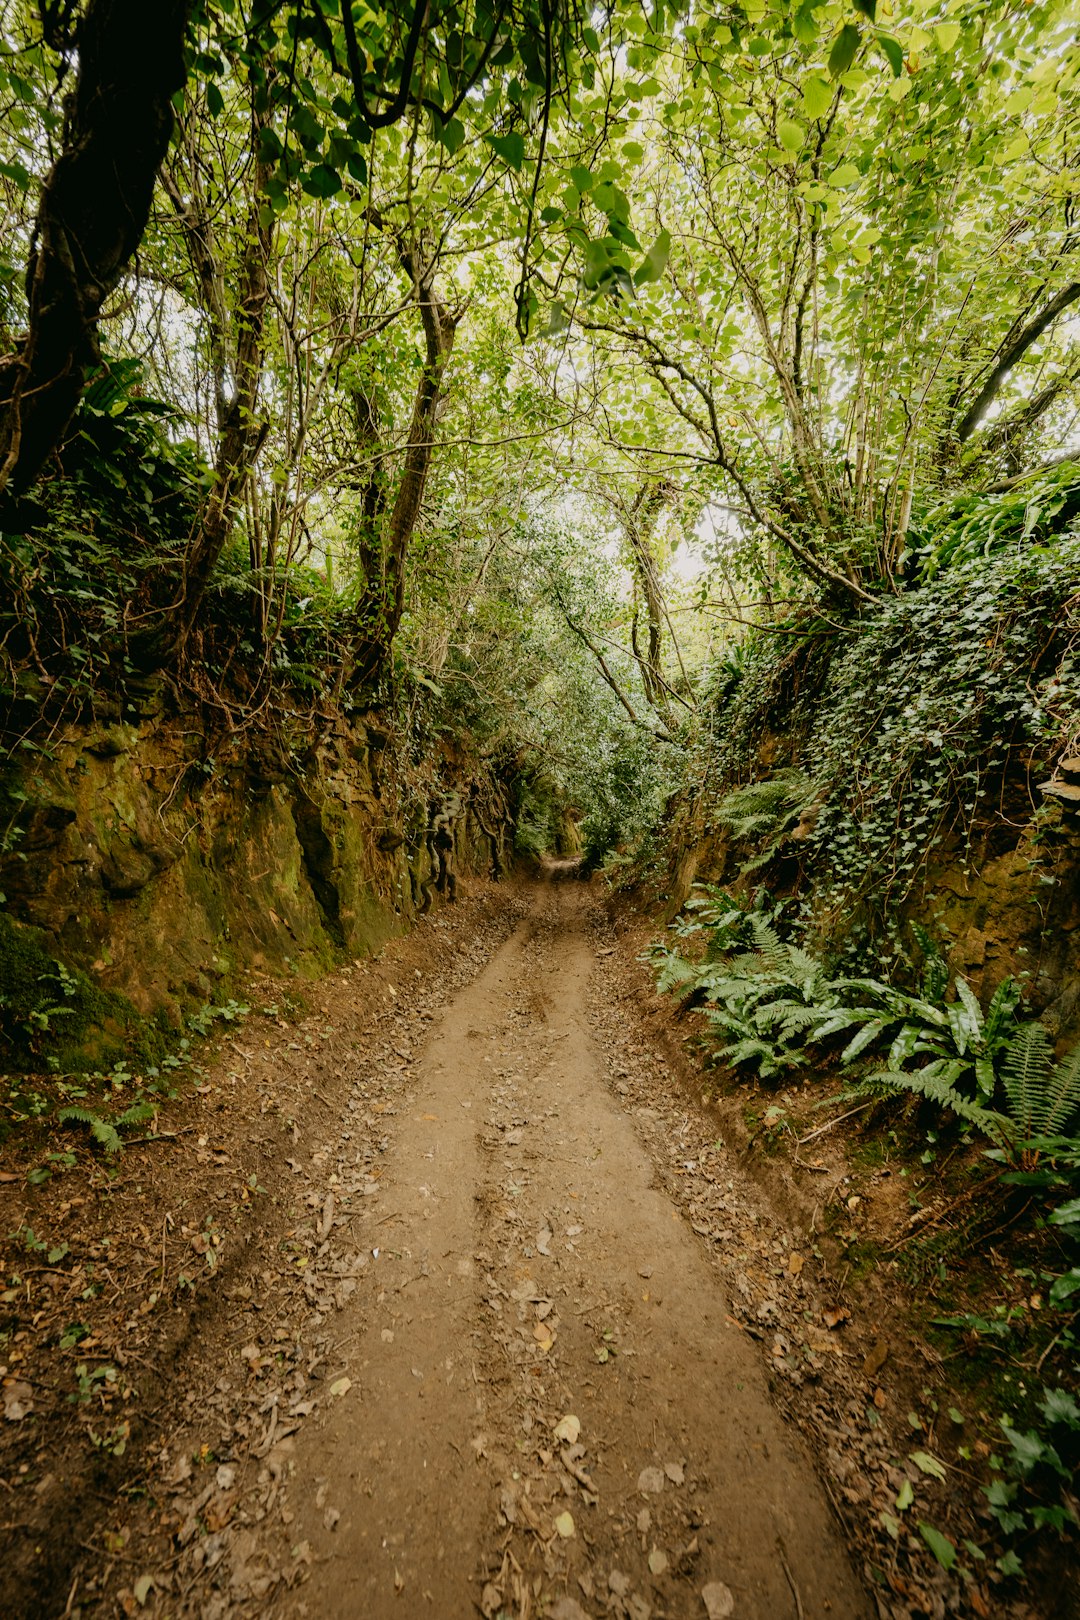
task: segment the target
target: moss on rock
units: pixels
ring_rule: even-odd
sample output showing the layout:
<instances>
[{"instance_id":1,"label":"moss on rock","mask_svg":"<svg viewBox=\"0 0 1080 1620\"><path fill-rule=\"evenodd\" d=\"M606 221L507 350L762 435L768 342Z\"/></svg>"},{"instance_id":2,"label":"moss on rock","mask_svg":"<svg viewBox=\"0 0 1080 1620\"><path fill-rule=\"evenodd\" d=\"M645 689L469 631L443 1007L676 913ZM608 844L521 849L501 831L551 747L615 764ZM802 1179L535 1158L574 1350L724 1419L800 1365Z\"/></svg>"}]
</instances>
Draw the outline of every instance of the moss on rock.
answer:
<instances>
[{"instance_id":1,"label":"moss on rock","mask_svg":"<svg viewBox=\"0 0 1080 1620\"><path fill-rule=\"evenodd\" d=\"M0 1059L9 1069L30 1070L50 1066L69 1072L82 1072L104 1067L135 1048L147 1054L158 1051L161 1038L120 992L99 989L84 972L69 969L48 952L37 930L17 925L0 913Z\"/></svg>"}]
</instances>

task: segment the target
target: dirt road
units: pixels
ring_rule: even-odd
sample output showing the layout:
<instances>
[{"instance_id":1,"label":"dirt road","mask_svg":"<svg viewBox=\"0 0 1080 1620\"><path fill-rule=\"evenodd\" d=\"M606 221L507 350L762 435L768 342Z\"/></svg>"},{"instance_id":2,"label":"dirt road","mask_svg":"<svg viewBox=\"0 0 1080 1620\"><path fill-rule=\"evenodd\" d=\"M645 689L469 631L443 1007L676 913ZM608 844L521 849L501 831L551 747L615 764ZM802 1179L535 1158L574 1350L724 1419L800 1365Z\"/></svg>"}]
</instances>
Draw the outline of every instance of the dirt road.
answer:
<instances>
[{"instance_id":1,"label":"dirt road","mask_svg":"<svg viewBox=\"0 0 1080 1620\"><path fill-rule=\"evenodd\" d=\"M4 1178L5 1220L56 1247L5 1297L15 1311L3 1468L8 1551L0 1562L0 1612L64 1620L301 1620L466 1620L684 1620L862 1620L871 1613L814 1467L769 1398L761 1349L780 1387L809 1394L834 1502L869 1509L896 1496L895 1447L864 1418L870 1387L831 1375L853 1365L812 1285L813 1237L797 1236L756 1197L707 1111L693 1112L640 1013L641 983L595 894L577 882L482 891L430 916L376 960L346 966L308 991L301 1016L285 1020L276 1001L221 1038L197 1085L163 1114L163 1134L126 1150L118 1172L91 1153L35 1184L40 1146ZM281 992L252 982L252 1003Z\"/></svg>"},{"instance_id":2,"label":"dirt road","mask_svg":"<svg viewBox=\"0 0 1080 1620\"><path fill-rule=\"evenodd\" d=\"M584 994L597 951L586 932L586 898L579 885L558 883L538 892L526 920L436 1022L387 1144L377 1194L366 1199L357 1240L371 1261L338 1345L338 1394L321 1425L308 1424L288 1456L289 1544L303 1547L310 1579L279 1600L276 1613L328 1617L543 1615L576 1620L582 1615L791 1617L868 1614L811 1468L771 1407L754 1352L726 1315L724 1299L691 1231L655 1182L652 1162L607 1081L605 1057L590 1032Z\"/></svg>"}]
</instances>

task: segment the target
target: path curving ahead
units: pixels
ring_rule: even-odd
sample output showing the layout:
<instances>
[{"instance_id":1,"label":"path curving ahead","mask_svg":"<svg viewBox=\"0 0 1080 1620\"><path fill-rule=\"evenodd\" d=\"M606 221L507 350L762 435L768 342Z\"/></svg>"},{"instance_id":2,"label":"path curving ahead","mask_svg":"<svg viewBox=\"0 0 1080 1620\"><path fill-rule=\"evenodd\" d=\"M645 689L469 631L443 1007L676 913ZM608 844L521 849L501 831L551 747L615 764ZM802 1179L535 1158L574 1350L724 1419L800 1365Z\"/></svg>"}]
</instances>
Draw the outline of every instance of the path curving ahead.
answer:
<instances>
[{"instance_id":1,"label":"path curving ahead","mask_svg":"<svg viewBox=\"0 0 1080 1620\"><path fill-rule=\"evenodd\" d=\"M377 1192L364 1208L365 1280L339 1319L338 1351L348 1379L322 1421L303 1426L287 1459L290 1521L277 1557L304 1546L309 1578L271 1600L267 1613L324 1620L371 1620L409 1616L574 1620L612 1614L635 1620L733 1615L738 1620L861 1620L871 1612L809 1461L771 1405L753 1349L728 1318L718 1283L683 1215L656 1185L652 1161L608 1082L605 1057L590 1032L584 995L597 952L589 937L587 890L563 883L537 888L531 911L476 979L444 1008L389 1129Z\"/></svg>"}]
</instances>

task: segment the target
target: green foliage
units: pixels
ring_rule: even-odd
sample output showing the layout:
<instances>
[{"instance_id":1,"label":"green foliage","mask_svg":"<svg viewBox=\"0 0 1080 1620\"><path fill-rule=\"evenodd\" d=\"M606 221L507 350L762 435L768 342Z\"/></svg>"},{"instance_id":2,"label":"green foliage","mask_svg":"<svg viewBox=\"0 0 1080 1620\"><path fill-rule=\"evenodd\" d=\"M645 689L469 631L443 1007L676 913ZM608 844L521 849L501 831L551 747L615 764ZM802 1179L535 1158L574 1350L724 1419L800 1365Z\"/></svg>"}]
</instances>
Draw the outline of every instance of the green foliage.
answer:
<instances>
[{"instance_id":1,"label":"green foliage","mask_svg":"<svg viewBox=\"0 0 1080 1620\"><path fill-rule=\"evenodd\" d=\"M1051 757L1059 742L1060 717L1080 709L1080 677L1075 640L1063 608L1074 597L1080 575L1080 539L1067 535L1049 549L1000 554L948 570L922 588L869 607L844 635L777 646L761 636L752 641L741 680L727 688L701 747L717 803L726 802L726 784L754 773L761 733L779 729L806 776L818 785L821 807L812 829L798 847L804 876L800 921L809 939L824 937L854 966L902 951L902 917L935 851L947 846L963 858L1008 778L1010 762L1026 749ZM766 834L757 848L767 861L774 841Z\"/></svg>"},{"instance_id":2,"label":"green foliage","mask_svg":"<svg viewBox=\"0 0 1080 1620\"><path fill-rule=\"evenodd\" d=\"M88 388L60 458L29 500L0 503L0 700L14 706L89 702L103 685L118 689L156 660L155 639L163 630L160 615L176 592L177 575L210 475L190 442L173 438L178 415L171 407L146 397L143 366L131 360L112 360ZM43 690L39 676L45 675L51 690Z\"/></svg>"},{"instance_id":3,"label":"green foliage","mask_svg":"<svg viewBox=\"0 0 1080 1620\"><path fill-rule=\"evenodd\" d=\"M1006 1535L1046 1526L1062 1533L1076 1525L1075 1508L1061 1493L1072 1486L1080 1460L1080 1406L1072 1393L1060 1387L1045 1387L1030 1414L1029 1426L1022 1429L1005 1417L999 1423L1007 1444L1001 1475L983 1490L993 1515Z\"/></svg>"},{"instance_id":4,"label":"green foliage","mask_svg":"<svg viewBox=\"0 0 1080 1620\"><path fill-rule=\"evenodd\" d=\"M1053 1063L1053 1046L1042 1024L1032 1023L1024 1026L1013 1035L1006 1050L1001 1077L1012 1120L1021 1140L1042 1137L1064 1136L1080 1109L1080 1045L1057 1063Z\"/></svg>"},{"instance_id":5,"label":"green foliage","mask_svg":"<svg viewBox=\"0 0 1080 1620\"><path fill-rule=\"evenodd\" d=\"M896 1029L889 1051L888 1068L866 1077L865 1086L898 1087L932 1095L944 1086L951 1093L961 1092L981 1098L984 1110L994 1097L998 1081L997 1064L1008 1049L1020 996L1019 986L1008 978L996 989L984 1018L980 1005L964 979L958 976L955 982L956 998L952 1004L933 1004L872 980L851 980L846 983L872 998L881 1014L861 1032L871 1031L873 1041ZM855 1038L842 1056L850 1062L871 1040ZM901 1068L907 1060L929 1054L930 1062L913 1072ZM991 1135L996 1127L988 1117L979 1121Z\"/></svg>"},{"instance_id":6,"label":"green foliage","mask_svg":"<svg viewBox=\"0 0 1080 1620\"><path fill-rule=\"evenodd\" d=\"M814 802L817 791L816 784L800 770L785 767L771 776L732 790L717 803L713 811L714 820L729 829L739 842L752 841L759 846L757 853L741 867L742 874L747 874L767 865L777 852L794 826Z\"/></svg>"},{"instance_id":7,"label":"green foliage","mask_svg":"<svg viewBox=\"0 0 1080 1620\"><path fill-rule=\"evenodd\" d=\"M845 1092L845 1097L914 1095L934 1103L941 1111L949 1111L966 1124L975 1127L992 1140L999 1140L1008 1123L1002 1116L974 1102L956 1087L962 1071L961 1065L939 1058L915 1071L878 1070Z\"/></svg>"},{"instance_id":8,"label":"green foliage","mask_svg":"<svg viewBox=\"0 0 1080 1620\"><path fill-rule=\"evenodd\" d=\"M1047 544L1071 526L1080 511L1080 463L1069 459L1061 465L1018 482L1015 487L992 494L976 492L948 500L912 524L907 541L915 575L921 585L932 581L945 569L987 559L1004 551L1022 552Z\"/></svg>"},{"instance_id":9,"label":"green foliage","mask_svg":"<svg viewBox=\"0 0 1080 1620\"><path fill-rule=\"evenodd\" d=\"M836 1003L837 985L829 980L821 963L804 951L781 939L770 922L759 912L709 918L712 936L707 959L694 965L684 961L677 952L659 946L652 952L661 990L677 990L682 997L698 992L706 1002L706 1016L716 1033L715 1059L732 1065L755 1064L761 1078L772 1078L808 1062L806 1047L812 1028ZM750 948L743 948L741 935L745 929Z\"/></svg>"},{"instance_id":10,"label":"green foliage","mask_svg":"<svg viewBox=\"0 0 1080 1620\"><path fill-rule=\"evenodd\" d=\"M56 1117L59 1123L81 1123L88 1127L93 1138L109 1154L115 1154L121 1151L123 1145L120 1130L152 1121L157 1115L157 1105L146 1101L136 1101L119 1114L108 1118L88 1108L72 1105L59 1110Z\"/></svg>"},{"instance_id":11,"label":"green foliage","mask_svg":"<svg viewBox=\"0 0 1080 1620\"><path fill-rule=\"evenodd\" d=\"M1080 1046L1055 1067L1050 1042L1040 1024L1016 1024L1021 990L1011 978L1001 982L984 1011L963 977L955 979L955 1000L945 1001L941 959L925 929L918 929L926 954L921 996L875 979L830 976L821 960L783 938L760 912L747 911L715 888L693 896L691 918L674 929L680 938L704 936L702 959L690 962L678 948L658 944L651 952L659 991L703 998L709 1023L718 1031L715 1057L736 1067L754 1063L763 1079L810 1063L810 1047L834 1050L837 1036L847 1037L837 1059L845 1069L876 1049L887 1049L887 1062L851 1083L844 1097L915 1095L951 1112L996 1143L1012 1143L1014 1156L1030 1138L1062 1135L1080 1110Z\"/></svg>"},{"instance_id":12,"label":"green foliage","mask_svg":"<svg viewBox=\"0 0 1080 1620\"><path fill-rule=\"evenodd\" d=\"M108 1050L117 1050L132 1039L148 1039L148 1032L132 1006L121 994L99 990L85 974L71 970L47 952L35 931L17 926L0 912L0 1058L7 1067L19 1069L42 1068L48 1061L57 1066L72 1066L69 1061L90 1029L95 1029Z\"/></svg>"}]
</instances>

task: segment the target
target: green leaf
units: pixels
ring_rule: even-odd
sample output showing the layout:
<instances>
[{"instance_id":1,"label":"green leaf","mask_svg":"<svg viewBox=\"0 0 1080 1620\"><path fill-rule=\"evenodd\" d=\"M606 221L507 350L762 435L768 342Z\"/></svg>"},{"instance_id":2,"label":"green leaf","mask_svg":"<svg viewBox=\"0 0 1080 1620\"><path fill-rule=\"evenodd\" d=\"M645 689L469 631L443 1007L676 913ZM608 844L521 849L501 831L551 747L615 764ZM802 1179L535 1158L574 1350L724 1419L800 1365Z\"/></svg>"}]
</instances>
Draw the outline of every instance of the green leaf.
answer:
<instances>
[{"instance_id":1,"label":"green leaf","mask_svg":"<svg viewBox=\"0 0 1080 1620\"><path fill-rule=\"evenodd\" d=\"M918 1527L924 1541L941 1567L946 1570L952 1569L956 1560L956 1549L954 1544L938 1530L925 1522L920 1521Z\"/></svg>"},{"instance_id":2,"label":"green leaf","mask_svg":"<svg viewBox=\"0 0 1080 1620\"><path fill-rule=\"evenodd\" d=\"M911 1482L905 1479L896 1497L894 1505L899 1512L905 1512L914 1502L914 1492Z\"/></svg>"},{"instance_id":3,"label":"green leaf","mask_svg":"<svg viewBox=\"0 0 1080 1620\"><path fill-rule=\"evenodd\" d=\"M1056 1307L1062 1305L1080 1289L1080 1268L1074 1267L1068 1272L1058 1277L1051 1286L1049 1297L1051 1303Z\"/></svg>"},{"instance_id":4,"label":"green leaf","mask_svg":"<svg viewBox=\"0 0 1080 1620\"><path fill-rule=\"evenodd\" d=\"M525 139L519 131L512 131L504 136L491 135L487 137L488 143L499 156L515 171L520 171L523 165L525 156Z\"/></svg>"},{"instance_id":5,"label":"green leaf","mask_svg":"<svg viewBox=\"0 0 1080 1620\"><path fill-rule=\"evenodd\" d=\"M889 62L893 72L894 77L898 78L903 70L904 55L902 47L896 39L890 36L882 34L877 36L876 43Z\"/></svg>"},{"instance_id":6,"label":"green leaf","mask_svg":"<svg viewBox=\"0 0 1080 1620\"><path fill-rule=\"evenodd\" d=\"M961 32L961 26L956 23L945 22L935 25L932 31L937 44L943 53L951 52L955 45Z\"/></svg>"},{"instance_id":7,"label":"green leaf","mask_svg":"<svg viewBox=\"0 0 1080 1620\"><path fill-rule=\"evenodd\" d=\"M856 25L848 23L843 26L834 42L828 61L828 70L833 79L837 78L851 67L858 51L861 39L860 31Z\"/></svg>"},{"instance_id":8,"label":"green leaf","mask_svg":"<svg viewBox=\"0 0 1080 1620\"><path fill-rule=\"evenodd\" d=\"M862 14L873 24L876 20L876 0L852 0L853 9Z\"/></svg>"},{"instance_id":9,"label":"green leaf","mask_svg":"<svg viewBox=\"0 0 1080 1620\"><path fill-rule=\"evenodd\" d=\"M466 133L463 123L455 117L444 123L438 118L434 117L434 129L435 137L451 155L456 154L463 145Z\"/></svg>"},{"instance_id":10,"label":"green leaf","mask_svg":"<svg viewBox=\"0 0 1080 1620\"><path fill-rule=\"evenodd\" d=\"M24 165L16 161L0 162L0 175L12 180L23 193L28 192L33 182L31 174Z\"/></svg>"},{"instance_id":11,"label":"green leaf","mask_svg":"<svg viewBox=\"0 0 1080 1620\"><path fill-rule=\"evenodd\" d=\"M944 1465L935 1457L924 1451L918 1451L910 1455L910 1459L924 1474L944 1481L947 1477Z\"/></svg>"},{"instance_id":12,"label":"green leaf","mask_svg":"<svg viewBox=\"0 0 1080 1620\"><path fill-rule=\"evenodd\" d=\"M301 184L304 191L311 196L325 199L339 194L343 188L342 181L339 172L328 165L320 163L314 166L302 179Z\"/></svg>"},{"instance_id":13,"label":"green leaf","mask_svg":"<svg viewBox=\"0 0 1080 1620\"><path fill-rule=\"evenodd\" d=\"M584 259L583 280L586 288L595 289L609 274L611 267L611 244L604 240L589 240L584 247Z\"/></svg>"},{"instance_id":14,"label":"green leaf","mask_svg":"<svg viewBox=\"0 0 1080 1620\"><path fill-rule=\"evenodd\" d=\"M881 1035L887 1026L883 1020L873 1020L862 1027L844 1049L841 1055L841 1062L846 1065L876 1041Z\"/></svg>"},{"instance_id":15,"label":"green leaf","mask_svg":"<svg viewBox=\"0 0 1080 1620\"><path fill-rule=\"evenodd\" d=\"M640 286L650 282L656 282L662 279L668 262L671 244L670 234L666 229L661 231L652 245L647 251L641 264L635 273L634 278L635 285Z\"/></svg>"},{"instance_id":16,"label":"green leaf","mask_svg":"<svg viewBox=\"0 0 1080 1620\"><path fill-rule=\"evenodd\" d=\"M815 12L817 5L817 0L804 0L792 22L792 29L795 37L801 45L812 45L817 38L819 30Z\"/></svg>"},{"instance_id":17,"label":"green leaf","mask_svg":"<svg viewBox=\"0 0 1080 1620\"><path fill-rule=\"evenodd\" d=\"M794 154L801 150L805 141L805 131L802 125L792 119L781 119L778 126L778 134L781 144L786 151Z\"/></svg>"},{"instance_id":18,"label":"green leaf","mask_svg":"<svg viewBox=\"0 0 1080 1620\"><path fill-rule=\"evenodd\" d=\"M206 97L207 107L212 117L217 118L224 110L224 99L218 86L211 81L206 87Z\"/></svg>"},{"instance_id":19,"label":"green leaf","mask_svg":"<svg viewBox=\"0 0 1080 1620\"><path fill-rule=\"evenodd\" d=\"M1067 1202L1057 1207L1049 1214L1048 1219L1050 1223L1060 1225L1070 1224L1080 1221L1080 1197Z\"/></svg>"},{"instance_id":20,"label":"green leaf","mask_svg":"<svg viewBox=\"0 0 1080 1620\"><path fill-rule=\"evenodd\" d=\"M1047 1454L1052 1452L1053 1448L1048 1446L1034 1430L1023 1432L1017 1431L1002 1420L1001 1427L1010 1443L1015 1461L1022 1473L1026 1474L1040 1464L1047 1460Z\"/></svg>"},{"instance_id":21,"label":"green leaf","mask_svg":"<svg viewBox=\"0 0 1080 1620\"><path fill-rule=\"evenodd\" d=\"M821 118L828 110L832 102L834 91L828 80L820 75L813 75L806 80L802 87L802 95L808 115L812 119Z\"/></svg>"},{"instance_id":22,"label":"green leaf","mask_svg":"<svg viewBox=\"0 0 1080 1620\"><path fill-rule=\"evenodd\" d=\"M1076 1429L1080 1429L1080 1405L1072 1395L1062 1388L1046 1389L1040 1405L1040 1409L1049 1423L1065 1423Z\"/></svg>"},{"instance_id":23,"label":"green leaf","mask_svg":"<svg viewBox=\"0 0 1080 1620\"><path fill-rule=\"evenodd\" d=\"M988 1057L980 1057L975 1060L975 1071L977 1087L980 1093L989 1100L993 1097L996 1085L996 1078L992 1059Z\"/></svg>"}]
</instances>

